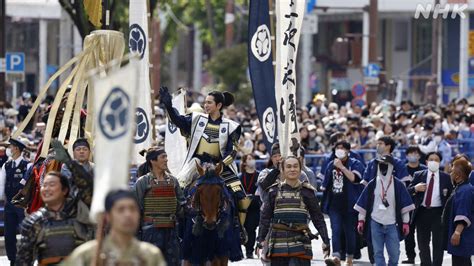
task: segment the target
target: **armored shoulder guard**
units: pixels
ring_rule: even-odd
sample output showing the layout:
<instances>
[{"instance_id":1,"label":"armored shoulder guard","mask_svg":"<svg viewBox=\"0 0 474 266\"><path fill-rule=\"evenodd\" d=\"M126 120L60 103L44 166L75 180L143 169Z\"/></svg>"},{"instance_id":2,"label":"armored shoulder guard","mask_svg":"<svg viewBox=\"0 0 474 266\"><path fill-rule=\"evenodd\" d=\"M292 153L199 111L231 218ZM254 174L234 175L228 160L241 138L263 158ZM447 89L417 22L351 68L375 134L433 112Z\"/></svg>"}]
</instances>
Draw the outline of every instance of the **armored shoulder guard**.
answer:
<instances>
[{"instance_id":1,"label":"armored shoulder guard","mask_svg":"<svg viewBox=\"0 0 474 266\"><path fill-rule=\"evenodd\" d=\"M303 182L302 184L302 188L306 188L312 190L312 191L316 191L316 187L315 189L311 184L307 182Z\"/></svg>"},{"instance_id":2,"label":"armored shoulder guard","mask_svg":"<svg viewBox=\"0 0 474 266\"><path fill-rule=\"evenodd\" d=\"M35 226L37 224L38 224L47 219L47 211L44 207L42 208L41 208L37 211L31 214L31 215L24 219L21 226L22 230L29 230Z\"/></svg>"},{"instance_id":3,"label":"armored shoulder guard","mask_svg":"<svg viewBox=\"0 0 474 266\"><path fill-rule=\"evenodd\" d=\"M276 182L267 188L266 190L269 191L273 190L281 188L280 187L280 185L281 183L277 181Z\"/></svg>"}]
</instances>

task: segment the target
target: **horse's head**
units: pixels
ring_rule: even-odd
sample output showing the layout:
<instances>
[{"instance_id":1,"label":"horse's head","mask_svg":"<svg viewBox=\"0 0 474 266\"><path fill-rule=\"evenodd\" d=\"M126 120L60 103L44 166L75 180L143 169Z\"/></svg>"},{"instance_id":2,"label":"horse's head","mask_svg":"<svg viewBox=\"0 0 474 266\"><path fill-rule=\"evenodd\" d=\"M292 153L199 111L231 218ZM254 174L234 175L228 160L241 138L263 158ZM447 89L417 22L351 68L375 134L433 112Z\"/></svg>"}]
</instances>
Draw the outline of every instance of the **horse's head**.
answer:
<instances>
[{"instance_id":1,"label":"horse's head","mask_svg":"<svg viewBox=\"0 0 474 266\"><path fill-rule=\"evenodd\" d=\"M196 228L201 226L208 230L215 230L216 228L220 231L226 229L222 227L226 222L221 220L222 212L224 212L227 207L227 198L225 188L225 186L220 177L224 166L220 162L215 168L212 166L207 166L203 167L197 164L197 169L200 177L197 183L197 189L193 201L193 206L198 212L198 216L196 220Z\"/></svg>"}]
</instances>

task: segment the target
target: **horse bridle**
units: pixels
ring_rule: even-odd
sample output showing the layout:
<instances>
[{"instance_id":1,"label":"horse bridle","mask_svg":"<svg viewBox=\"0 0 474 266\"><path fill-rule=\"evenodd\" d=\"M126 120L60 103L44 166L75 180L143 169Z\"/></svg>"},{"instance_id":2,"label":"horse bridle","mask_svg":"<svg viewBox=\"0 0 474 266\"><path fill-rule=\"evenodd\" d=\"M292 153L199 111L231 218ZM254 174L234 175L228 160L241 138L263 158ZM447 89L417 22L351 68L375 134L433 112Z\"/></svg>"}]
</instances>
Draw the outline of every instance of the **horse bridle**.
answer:
<instances>
[{"instance_id":1,"label":"horse bridle","mask_svg":"<svg viewBox=\"0 0 474 266\"><path fill-rule=\"evenodd\" d=\"M221 184L220 199L219 208L217 213L217 217L216 226L220 224L222 222L221 219L221 213L225 213L227 210L228 205L227 203L227 199L224 191L225 187ZM195 206L197 211L197 215L193 218L192 219L194 225L196 222L196 217L200 217L204 217L203 214L199 200L197 202L195 201L195 197L198 196L198 200L199 198L199 190L197 190L193 200L195 202Z\"/></svg>"}]
</instances>

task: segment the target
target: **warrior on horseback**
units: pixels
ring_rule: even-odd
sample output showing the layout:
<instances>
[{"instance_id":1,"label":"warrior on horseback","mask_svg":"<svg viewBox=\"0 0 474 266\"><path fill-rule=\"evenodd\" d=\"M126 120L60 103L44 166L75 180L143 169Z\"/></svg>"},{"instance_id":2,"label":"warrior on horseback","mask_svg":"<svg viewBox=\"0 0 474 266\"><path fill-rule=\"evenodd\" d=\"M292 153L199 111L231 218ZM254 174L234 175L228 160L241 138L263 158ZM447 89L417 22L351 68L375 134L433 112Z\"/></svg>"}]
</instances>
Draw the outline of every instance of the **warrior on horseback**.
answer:
<instances>
[{"instance_id":1,"label":"warrior on horseback","mask_svg":"<svg viewBox=\"0 0 474 266\"><path fill-rule=\"evenodd\" d=\"M217 91L212 92L207 95L204 106L206 114L194 112L189 115L185 116L180 115L176 109L172 107L172 97L165 86L160 89L160 97L161 101L165 106L171 121L179 128L181 132L188 140L189 147L183 168L177 177L182 187L188 186L191 182L193 177L197 175L197 171L195 161L198 160L202 163L209 163L216 164L219 162L223 162L223 170L220 176L233 195L234 200L237 204L241 231L241 241L246 243L246 235L243 225L245 221L246 211L251 201L246 197L245 191L238 177L238 170L234 160L237 153L236 149L241 133L241 128L239 124L229 119L223 118L222 109L231 105L234 101L233 95L227 92L222 93Z\"/></svg>"}]
</instances>

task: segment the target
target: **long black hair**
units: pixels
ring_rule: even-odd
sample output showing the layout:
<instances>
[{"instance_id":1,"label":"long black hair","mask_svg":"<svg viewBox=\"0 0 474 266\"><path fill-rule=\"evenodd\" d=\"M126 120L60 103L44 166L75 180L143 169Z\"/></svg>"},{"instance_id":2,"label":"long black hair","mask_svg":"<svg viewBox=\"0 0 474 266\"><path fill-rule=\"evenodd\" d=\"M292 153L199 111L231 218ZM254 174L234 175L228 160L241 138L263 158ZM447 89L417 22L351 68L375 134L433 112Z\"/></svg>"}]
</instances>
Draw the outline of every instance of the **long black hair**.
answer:
<instances>
[{"instance_id":1,"label":"long black hair","mask_svg":"<svg viewBox=\"0 0 474 266\"><path fill-rule=\"evenodd\" d=\"M222 109L227 107L233 104L235 99L234 100L234 96L231 93L226 91L224 92L217 91L213 91L209 93L208 96L213 96L215 101L216 105L220 103L222 104L222 105L221 112L222 110Z\"/></svg>"}]
</instances>

